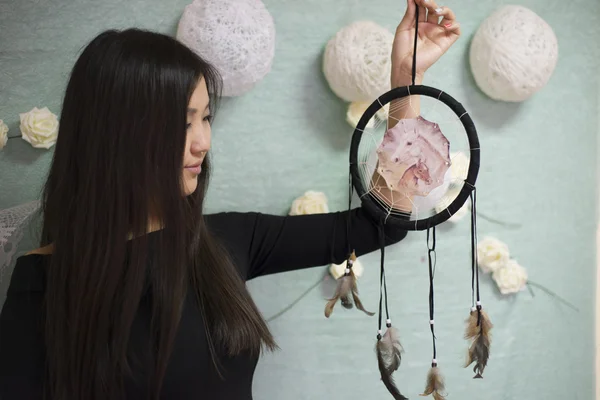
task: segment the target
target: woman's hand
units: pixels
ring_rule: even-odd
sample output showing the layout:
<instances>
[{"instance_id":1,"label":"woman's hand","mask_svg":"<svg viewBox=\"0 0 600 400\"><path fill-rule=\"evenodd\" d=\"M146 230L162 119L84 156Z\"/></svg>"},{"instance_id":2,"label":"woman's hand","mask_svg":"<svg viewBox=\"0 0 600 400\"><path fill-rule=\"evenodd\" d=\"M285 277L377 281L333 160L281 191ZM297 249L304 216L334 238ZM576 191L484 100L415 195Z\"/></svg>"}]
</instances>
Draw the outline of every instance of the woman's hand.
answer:
<instances>
[{"instance_id":1,"label":"woman's hand","mask_svg":"<svg viewBox=\"0 0 600 400\"><path fill-rule=\"evenodd\" d=\"M415 18L417 6L419 7L419 15L416 64L416 84L420 83L425 72L456 42L460 35L460 25L456 20L455 14L450 8L438 5L435 0L407 0L407 8L404 16L396 30L392 52L392 62L391 81L392 87L404 86L412 84L412 73L415 26Z\"/></svg>"},{"instance_id":2,"label":"woman's hand","mask_svg":"<svg viewBox=\"0 0 600 400\"><path fill-rule=\"evenodd\" d=\"M446 7L439 7L435 0L407 0L407 8L404 16L397 28L393 44L391 59L392 63L391 87L408 86L412 84L413 51L414 50L416 10L419 6L419 15L415 80L415 84L421 84L425 72L456 42L460 35L460 25L457 21L453 11ZM411 191L401 186L393 190L389 188L388 184L378 172L379 162L377 162L375 170L372 176L371 185L375 195L395 210L407 213L411 213L413 195ZM393 128L399 120L407 118L416 118L420 113L420 97L414 95L394 100L390 103L387 129Z\"/></svg>"}]
</instances>

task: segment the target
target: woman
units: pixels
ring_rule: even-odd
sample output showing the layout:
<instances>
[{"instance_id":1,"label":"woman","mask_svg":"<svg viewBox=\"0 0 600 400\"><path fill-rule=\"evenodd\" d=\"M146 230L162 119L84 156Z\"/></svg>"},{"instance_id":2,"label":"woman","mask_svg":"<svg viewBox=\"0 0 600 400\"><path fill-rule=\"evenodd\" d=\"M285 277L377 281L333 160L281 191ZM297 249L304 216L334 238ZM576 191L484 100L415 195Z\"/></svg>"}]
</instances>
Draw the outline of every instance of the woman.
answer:
<instances>
[{"instance_id":1,"label":"woman","mask_svg":"<svg viewBox=\"0 0 600 400\"><path fill-rule=\"evenodd\" d=\"M109 31L97 36L84 50L73 69L64 98L59 136L42 201L43 220L42 247L18 259L0 318L0 399L54 399L192 399L202 398L236 400L252 399L252 377L261 349L275 350L277 345L244 285L247 280L273 273L343 262L348 255L346 220L351 217L350 239L358 256L378 249L377 223L361 207L348 212L289 217L247 213L222 213L203 216L202 207L208 179L211 120L218 101L219 79L214 69L185 47L167 36L135 30ZM441 8L439 24L434 0L418 0L419 6L428 8L431 16L420 27L417 80L450 46L461 33L451 10ZM415 4L409 0L405 17L398 28L394 42L392 85L410 85ZM387 245L400 241L407 232L387 230Z\"/></svg>"}]
</instances>

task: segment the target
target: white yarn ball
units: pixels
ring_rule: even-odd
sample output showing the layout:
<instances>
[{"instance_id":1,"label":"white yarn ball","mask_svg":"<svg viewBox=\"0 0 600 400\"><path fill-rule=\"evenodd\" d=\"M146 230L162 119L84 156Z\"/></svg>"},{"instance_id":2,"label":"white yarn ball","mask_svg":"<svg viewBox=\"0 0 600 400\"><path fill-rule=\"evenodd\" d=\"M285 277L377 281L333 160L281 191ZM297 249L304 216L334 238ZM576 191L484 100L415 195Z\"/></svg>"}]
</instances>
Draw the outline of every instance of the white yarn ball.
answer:
<instances>
[{"instance_id":1,"label":"white yarn ball","mask_svg":"<svg viewBox=\"0 0 600 400\"><path fill-rule=\"evenodd\" d=\"M501 8L490 15L479 27L473 39L470 49L470 64L476 82L480 89L490 97L496 100L511 102L522 102L546 85L555 69L558 57L558 44L557 39L551 27L540 17L532 11L522 6L509 5Z\"/></svg>"},{"instance_id":2,"label":"white yarn ball","mask_svg":"<svg viewBox=\"0 0 600 400\"><path fill-rule=\"evenodd\" d=\"M343 28L332 37L328 42L325 49L323 63L323 72L332 91L343 100L350 102L371 102L390 89L391 61L391 54L394 36L391 32L371 21L357 21Z\"/></svg>"},{"instance_id":3,"label":"white yarn ball","mask_svg":"<svg viewBox=\"0 0 600 400\"><path fill-rule=\"evenodd\" d=\"M275 28L273 18L260 0L196 0L186 6L178 26L176 38L218 69L223 79L223 96L240 96L251 89L270 72L275 51Z\"/></svg>"}]
</instances>

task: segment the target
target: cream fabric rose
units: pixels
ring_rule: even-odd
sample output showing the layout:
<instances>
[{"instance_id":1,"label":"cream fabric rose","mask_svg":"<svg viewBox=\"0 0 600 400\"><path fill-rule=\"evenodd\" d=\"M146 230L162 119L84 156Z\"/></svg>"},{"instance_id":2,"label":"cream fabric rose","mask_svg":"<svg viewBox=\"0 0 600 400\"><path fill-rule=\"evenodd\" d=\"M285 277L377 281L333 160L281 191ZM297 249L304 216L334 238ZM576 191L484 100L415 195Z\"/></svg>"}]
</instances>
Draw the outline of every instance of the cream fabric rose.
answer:
<instances>
[{"instance_id":1,"label":"cream fabric rose","mask_svg":"<svg viewBox=\"0 0 600 400\"><path fill-rule=\"evenodd\" d=\"M369 102L353 102L349 104L346 116L346 121L354 128L357 126L362 116L367 109L371 103ZM380 120L384 121L387 117L389 106L389 104L387 104L378 110L374 115ZM375 118L371 118L368 122L366 126L368 128L373 128L375 125Z\"/></svg>"},{"instance_id":2,"label":"cream fabric rose","mask_svg":"<svg viewBox=\"0 0 600 400\"><path fill-rule=\"evenodd\" d=\"M461 190L454 189L450 189L450 191L446 194L446 198L435 206L436 213L439 213L445 210L452 202L457 197ZM454 223L456 223L466 216L470 210L470 203L467 201L457 212L450 217L447 221Z\"/></svg>"},{"instance_id":3,"label":"cream fabric rose","mask_svg":"<svg viewBox=\"0 0 600 400\"><path fill-rule=\"evenodd\" d=\"M468 173L469 165L469 157L462 152L456 152L450 154L451 160L451 164L450 169L453 182L466 179Z\"/></svg>"},{"instance_id":4,"label":"cream fabric rose","mask_svg":"<svg viewBox=\"0 0 600 400\"><path fill-rule=\"evenodd\" d=\"M304 195L297 198L293 201L289 214L290 215L298 215L315 214L328 213L329 211L327 198L324 193L315 191L306 191Z\"/></svg>"},{"instance_id":5,"label":"cream fabric rose","mask_svg":"<svg viewBox=\"0 0 600 400\"><path fill-rule=\"evenodd\" d=\"M346 265L346 260L341 264L331 264L329 270L329 271L333 278L337 280L342 277L345 273ZM364 269L358 258L354 262L352 266L352 270L354 274L358 279L362 274Z\"/></svg>"},{"instance_id":6,"label":"cream fabric rose","mask_svg":"<svg viewBox=\"0 0 600 400\"><path fill-rule=\"evenodd\" d=\"M27 113L20 113L20 127L23 139L31 144L34 148L43 148L48 149L54 145L56 141L58 132L58 120L56 115L49 111L50 110L46 107L39 109L35 107Z\"/></svg>"},{"instance_id":7,"label":"cream fabric rose","mask_svg":"<svg viewBox=\"0 0 600 400\"><path fill-rule=\"evenodd\" d=\"M507 264L510 258L509 248L506 244L495 238L491 237L487 237L478 243L477 250L478 263L480 268L486 273L494 272Z\"/></svg>"},{"instance_id":8,"label":"cream fabric rose","mask_svg":"<svg viewBox=\"0 0 600 400\"><path fill-rule=\"evenodd\" d=\"M9 132L8 126L2 121L4 120L0 120L0 149L4 148L6 146L8 139L8 130Z\"/></svg>"},{"instance_id":9,"label":"cream fabric rose","mask_svg":"<svg viewBox=\"0 0 600 400\"><path fill-rule=\"evenodd\" d=\"M518 262L513 259L510 259L505 266L494 271L492 276L502 294L507 294L516 293L523 290L526 286L528 276L526 271Z\"/></svg>"}]
</instances>

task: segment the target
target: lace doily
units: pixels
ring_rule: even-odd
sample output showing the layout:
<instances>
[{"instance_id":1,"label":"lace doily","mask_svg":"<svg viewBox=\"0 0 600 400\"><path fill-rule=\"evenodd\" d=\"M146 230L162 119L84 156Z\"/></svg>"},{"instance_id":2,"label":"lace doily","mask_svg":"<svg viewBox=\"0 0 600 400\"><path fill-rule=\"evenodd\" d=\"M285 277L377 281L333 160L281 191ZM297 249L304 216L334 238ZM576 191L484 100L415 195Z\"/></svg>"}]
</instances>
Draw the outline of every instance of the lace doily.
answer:
<instances>
[{"instance_id":1,"label":"lace doily","mask_svg":"<svg viewBox=\"0 0 600 400\"><path fill-rule=\"evenodd\" d=\"M30 218L39 208L39 201L34 201L23 204L0 211L0 282L2 282L6 268L11 265L12 259L23 237L24 230Z\"/></svg>"}]
</instances>

